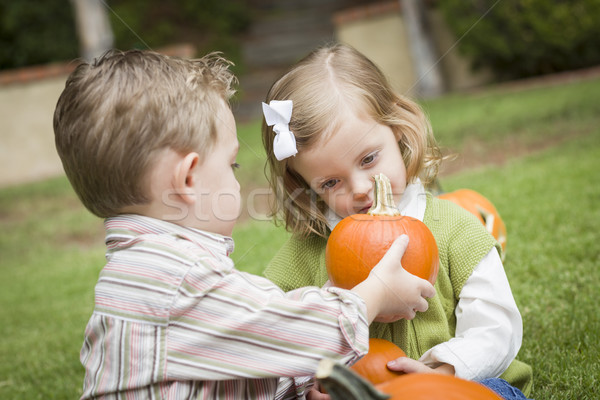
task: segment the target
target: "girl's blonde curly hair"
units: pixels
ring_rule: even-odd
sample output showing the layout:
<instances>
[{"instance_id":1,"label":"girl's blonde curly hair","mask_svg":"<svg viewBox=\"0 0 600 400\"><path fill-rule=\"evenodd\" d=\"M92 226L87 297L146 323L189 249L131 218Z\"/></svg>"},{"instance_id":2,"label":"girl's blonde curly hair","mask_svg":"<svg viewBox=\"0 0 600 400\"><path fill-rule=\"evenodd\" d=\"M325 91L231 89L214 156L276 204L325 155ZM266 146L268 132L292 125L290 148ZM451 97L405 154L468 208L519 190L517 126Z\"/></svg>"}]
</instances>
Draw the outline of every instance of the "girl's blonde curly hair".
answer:
<instances>
[{"instance_id":1,"label":"girl's blonde curly hair","mask_svg":"<svg viewBox=\"0 0 600 400\"><path fill-rule=\"evenodd\" d=\"M289 127L295 136L299 153L336 131L337 126L341 121L334 116L341 114L341 108L350 106L365 113L375 121L391 127L396 136L407 171L408 183L419 177L426 183L435 179L442 158L429 122L422 109L413 101L395 92L379 68L361 53L351 47L341 44L334 44L319 48L300 61L272 85L266 97L267 103L273 100L293 100L293 111ZM267 155L265 171L275 198L271 205L271 215L277 221L284 221L287 230L295 234L304 235L311 233L327 237L328 226L325 214L327 207L311 189L307 182L291 167L289 158L278 162L273 153L273 143L275 132L263 121L262 130L263 142Z\"/></svg>"}]
</instances>

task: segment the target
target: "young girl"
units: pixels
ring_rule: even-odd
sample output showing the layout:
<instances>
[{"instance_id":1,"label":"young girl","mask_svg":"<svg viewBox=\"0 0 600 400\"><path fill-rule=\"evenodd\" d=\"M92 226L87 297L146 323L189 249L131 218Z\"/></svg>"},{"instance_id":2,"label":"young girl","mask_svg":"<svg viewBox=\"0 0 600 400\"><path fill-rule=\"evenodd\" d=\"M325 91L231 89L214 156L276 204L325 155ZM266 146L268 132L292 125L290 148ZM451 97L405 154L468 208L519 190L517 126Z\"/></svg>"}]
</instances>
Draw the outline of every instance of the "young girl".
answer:
<instances>
[{"instance_id":1,"label":"young girl","mask_svg":"<svg viewBox=\"0 0 600 400\"><path fill-rule=\"evenodd\" d=\"M264 105L263 141L268 157L268 177L276 198L273 211L293 234L265 270L265 275L285 290L311 285L324 285L328 279L325 264L325 249L329 233L342 218L367 211L373 202L372 176L382 172L390 179L396 204L401 213L422 220L433 233L439 249L440 267L436 284L437 296L429 300L430 308L412 320L402 320L392 323L374 323L370 328L370 336L392 340L409 355L390 364L390 368L411 372L430 372L450 374L466 379L482 381L490 386L505 384L507 391L518 393L519 397L503 394L507 398L524 398L520 392L500 379L485 379L500 377L529 395L532 384L532 371L529 366L515 359L522 341L522 321L501 262L499 245L476 218L453 203L435 198L425 191L423 183L435 178L441 157L427 119L417 104L394 92L380 70L363 55L348 46L333 45L318 49L302 60L271 87Z\"/></svg>"}]
</instances>

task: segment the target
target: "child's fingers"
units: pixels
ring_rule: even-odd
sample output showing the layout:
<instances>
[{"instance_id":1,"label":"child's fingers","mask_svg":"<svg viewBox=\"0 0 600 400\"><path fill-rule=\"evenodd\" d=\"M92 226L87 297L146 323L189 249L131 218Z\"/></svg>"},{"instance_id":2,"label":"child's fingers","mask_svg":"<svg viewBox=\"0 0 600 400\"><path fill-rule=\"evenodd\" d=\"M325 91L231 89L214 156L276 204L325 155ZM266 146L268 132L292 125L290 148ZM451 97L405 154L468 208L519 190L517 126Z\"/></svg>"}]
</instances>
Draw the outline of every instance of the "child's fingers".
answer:
<instances>
[{"instance_id":1,"label":"child's fingers","mask_svg":"<svg viewBox=\"0 0 600 400\"><path fill-rule=\"evenodd\" d=\"M407 312L405 316L404 315L404 319L409 320L411 320L415 318L416 316L416 310L414 309L412 310L407 310Z\"/></svg>"},{"instance_id":2,"label":"child's fingers","mask_svg":"<svg viewBox=\"0 0 600 400\"><path fill-rule=\"evenodd\" d=\"M400 357L387 363L387 366L390 370L408 373L433 373L434 371L421 362L407 357Z\"/></svg>"},{"instance_id":3,"label":"child's fingers","mask_svg":"<svg viewBox=\"0 0 600 400\"><path fill-rule=\"evenodd\" d=\"M419 291L420 296L423 298L430 298L436 296L436 289L428 280L424 279L412 274L408 274L411 280L411 286L415 288Z\"/></svg>"},{"instance_id":4,"label":"child's fingers","mask_svg":"<svg viewBox=\"0 0 600 400\"><path fill-rule=\"evenodd\" d=\"M435 296L436 294L436 290L432 284L428 281L424 279L424 287L421 293L423 297L427 298L431 298Z\"/></svg>"},{"instance_id":5,"label":"child's fingers","mask_svg":"<svg viewBox=\"0 0 600 400\"><path fill-rule=\"evenodd\" d=\"M331 400L331 397L327 394L322 392L322 390L321 385L317 382L314 387L311 388L307 393L306 399L309 400Z\"/></svg>"},{"instance_id":6,"label":"child's fingers","mask_svg":"<svg viewBox=\"0 0 600 400\"><path fill-rule=\"evenodd\" d=\"M393 245L398 246L400 247L399 251L401 251L402 255L403 255L408 245L409 241L409 236L405 234L401 234L394 242Z\"/></svg>"},{"instance_id":7,"label":"child's fingers","mask_svg":"<svg viewBox=\"0 0 600 400\"><path fill-rule=\"evenodd\" d=\"M408 245L409 238L405 233L396 238L384 256L382 260L390 258L391 259L400 260L404 254Z\"/></svg>"},{"instance_id":8,"label":"child's fingers","mask_svg":"<svg viewBox=\"0 0 600 400\"><path fill-rule=\"evenodd\" d=\"M414 309L416 311L423 312L427 311L427 310L429 306L428 302L423 298L421 298Z\"/></svg>"},{"instance_id":9,"label":"child's fingers","mask_svg":"<svg viewBox=\"0 0 600 400\"><path fill-rule=\"evenodd\" d=\"M389 323L397 321L403 318L405 316L402 314L395 314L397 315L387 316L379 316L375 318L375 321L378 322L385 323Z\"/></svg>"}]
</instances>

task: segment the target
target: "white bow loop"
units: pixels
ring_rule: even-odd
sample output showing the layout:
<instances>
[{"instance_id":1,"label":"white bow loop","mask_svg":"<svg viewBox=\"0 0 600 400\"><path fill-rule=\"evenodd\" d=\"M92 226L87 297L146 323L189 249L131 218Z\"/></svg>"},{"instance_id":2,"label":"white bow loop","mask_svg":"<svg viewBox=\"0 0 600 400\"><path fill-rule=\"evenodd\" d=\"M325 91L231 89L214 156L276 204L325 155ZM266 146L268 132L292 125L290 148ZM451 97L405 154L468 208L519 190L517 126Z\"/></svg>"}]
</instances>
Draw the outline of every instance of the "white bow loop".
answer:
<instances>
[{"instance_id":1,"label":"white bow loop","mask_svg":"<svg viewBox=\"0 0 600 400\"><path fill-rule=\"evenodd\" d=\"M272 100L268 105L263 102L262 107L266 122L268 126L273 126L273 129L276 134L273 145L274 155L280 161L297 154L296 140L293 134L289 129L289 124L291 117L293 106L292 100L284 100L282 101Z\"/></svg>"}]
</instances>

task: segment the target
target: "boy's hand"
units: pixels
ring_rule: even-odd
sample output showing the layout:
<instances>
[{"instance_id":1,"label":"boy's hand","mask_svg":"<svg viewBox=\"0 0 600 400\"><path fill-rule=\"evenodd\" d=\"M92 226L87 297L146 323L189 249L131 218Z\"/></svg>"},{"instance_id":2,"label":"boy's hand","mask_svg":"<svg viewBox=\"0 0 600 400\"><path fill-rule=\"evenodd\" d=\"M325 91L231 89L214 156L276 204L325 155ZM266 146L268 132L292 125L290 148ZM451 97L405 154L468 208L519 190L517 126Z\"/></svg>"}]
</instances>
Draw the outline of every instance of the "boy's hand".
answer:
<instances>
[{"instance_id":1,"label":"boy's hand","mask_svg":"<svg viewBox=\"0 0 600 400\"><path fill-rule=\"evenodd\" d=\"M392 322L402 318L411 319L415 317L417 311L425 311L429 308L426 298L435 296L435 289L428 281L411 274L402 267L400 261L408 245L408 236L402 234L392 245L380 262L372 269L367 279L352 289L363 297L367 305L369 321L373 321L376 317L379 322Z\"/></svg>"},{"instance_id":2,"label":"boy's hand","mask_svg":"<svg viewBox=\"0 0 600 400\"><path fill-rule=\"evenodd\" d=\"M428 303L426 298L433 297L436 293L434 288L431 283L408 272L402 267L400 261L408 245L409 239L407 235L402 235L395 241L382 259L372 270L368 279L378 279L385 297L383 307L377 317L381 321L392 322L402 318L409 319L413 319L418 311L425 312L428 308Z\"/></svg>"}]
</instances>

